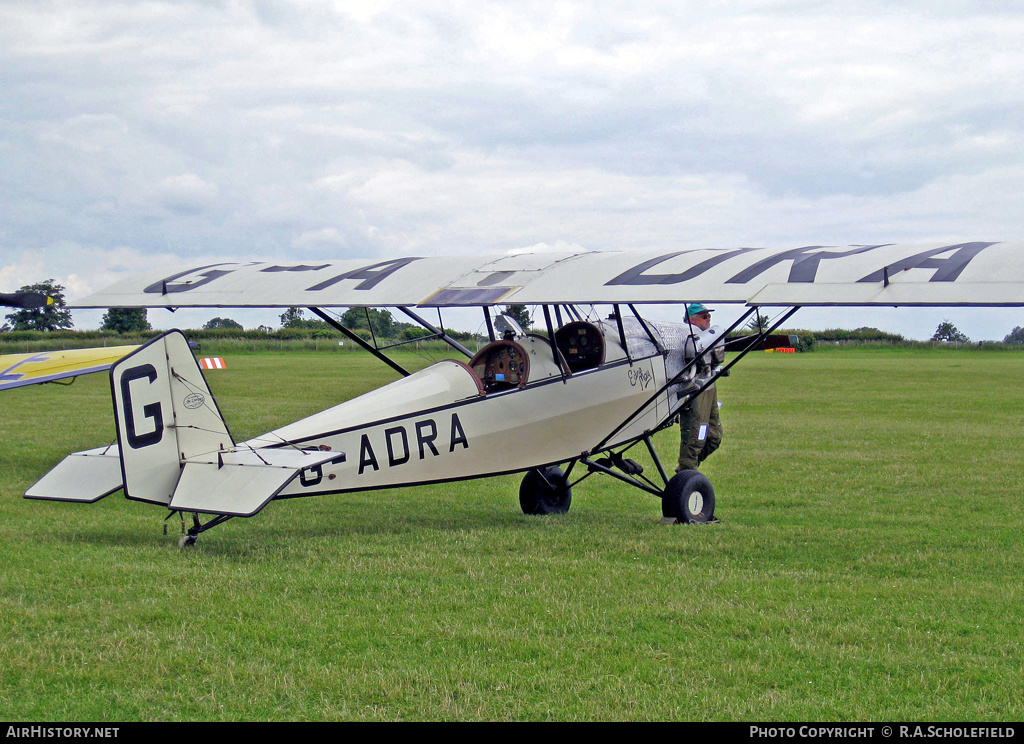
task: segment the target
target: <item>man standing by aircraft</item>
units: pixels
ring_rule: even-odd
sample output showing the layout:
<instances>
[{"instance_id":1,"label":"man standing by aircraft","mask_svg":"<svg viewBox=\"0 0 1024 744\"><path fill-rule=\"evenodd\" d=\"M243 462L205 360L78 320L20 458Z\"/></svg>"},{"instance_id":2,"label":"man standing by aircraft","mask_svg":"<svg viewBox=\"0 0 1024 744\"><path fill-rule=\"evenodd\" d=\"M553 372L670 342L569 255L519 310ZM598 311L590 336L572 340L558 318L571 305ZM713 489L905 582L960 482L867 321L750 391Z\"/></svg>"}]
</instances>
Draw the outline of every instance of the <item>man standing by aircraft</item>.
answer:
<instances>
[{"instance_id":1,"label":"man standing by aircraft","mask_svg":"<svg viewBox=\"0 0 1024 744\"><path fill-rule=\"evenodd\" d=\"M688 469L697 469L699 465L718 448L722 440L722 431L716 387L714 382L701 393L688 401L680 410L681 444L677 472ZM684 346L686 356L692 358L697 343L693 337L708 330L711 325L711 310L699 303L693 303L687 306L687 318L692 330L691 339ZM705 372L707 367L714 363L711 352L704 360L698 361L697 365L699 374Z\"/></svg>"}]
</instances>

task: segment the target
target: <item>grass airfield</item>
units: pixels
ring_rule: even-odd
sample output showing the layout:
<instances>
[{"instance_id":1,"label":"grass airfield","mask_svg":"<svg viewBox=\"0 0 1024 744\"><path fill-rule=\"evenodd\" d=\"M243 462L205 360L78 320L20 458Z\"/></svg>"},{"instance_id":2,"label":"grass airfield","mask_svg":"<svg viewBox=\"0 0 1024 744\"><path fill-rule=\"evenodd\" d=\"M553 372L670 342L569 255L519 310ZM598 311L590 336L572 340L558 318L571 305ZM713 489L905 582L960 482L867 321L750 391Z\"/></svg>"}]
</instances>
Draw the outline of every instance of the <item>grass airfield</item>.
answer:
<instances>
[{"instance_id":1,"label":"grass airfield","mask_svg":"<svg viewBox=\"0 0 1024 744\"><path fill-rule=\"evenodd\" d=\"M967 350L844 350L801 355L751 354L719 385L726 442L704 469L717 487L719 525L661 527L659 501L608 478L590 478L575 489L572 511L556 518L523 516L518 508L516 476L417 488L277 502L252 519L236 519L203 535L195 549L178 549L179 522L160 509L113 496L93 505L28 502L20 494L67 452L102 445L114 438L107 380L104 375L4 392L0 404L0 719L12 721L489 720L1009 721L1024 718L1022 443L1024 354ZM244 439L382 384L394 374L366 354L280 353L229 355L227 370L206 374L236 440ZM679 434L669 429L657 438L662 457L672 462ZM400 361L415 368L428 361L411 355Z\"/></svg>"}]
</instances>

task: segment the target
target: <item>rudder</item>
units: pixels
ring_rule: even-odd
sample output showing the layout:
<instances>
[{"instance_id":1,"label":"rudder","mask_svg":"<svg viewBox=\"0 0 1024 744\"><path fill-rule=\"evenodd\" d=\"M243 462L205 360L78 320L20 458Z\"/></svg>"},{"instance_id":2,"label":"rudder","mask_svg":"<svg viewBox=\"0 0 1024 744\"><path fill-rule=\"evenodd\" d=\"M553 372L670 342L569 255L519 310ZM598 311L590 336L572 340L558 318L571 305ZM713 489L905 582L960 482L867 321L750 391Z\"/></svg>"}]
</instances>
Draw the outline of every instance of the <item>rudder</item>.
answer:
<instances>
[{"instance_id":1,"label":"rudder","mask_svg":"<svg viewBox=\"0 0 1024 744\"><path fill-rule=\"evenodd\" d=\"M190 457L232 448L234 443L185 336L176 329L154 339L114 365L109 372L126 497L131 499L168 505L180 478L184 461Z\"/></svg>"}]
</instances>

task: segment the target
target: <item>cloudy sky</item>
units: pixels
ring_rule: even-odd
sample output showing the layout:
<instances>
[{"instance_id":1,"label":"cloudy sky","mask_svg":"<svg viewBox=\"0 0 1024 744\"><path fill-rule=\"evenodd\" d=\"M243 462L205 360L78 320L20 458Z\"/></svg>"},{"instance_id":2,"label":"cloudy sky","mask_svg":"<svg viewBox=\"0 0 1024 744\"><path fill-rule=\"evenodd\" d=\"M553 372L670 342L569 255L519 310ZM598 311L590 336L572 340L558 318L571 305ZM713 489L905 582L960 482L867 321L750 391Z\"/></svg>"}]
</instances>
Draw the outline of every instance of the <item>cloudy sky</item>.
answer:
<instances>
[{"instance_id":1,"label":"cloudy sky","mask_svg":"<svg viewBox=\"0 0 1024 744\"><path fill-rule=\"evenodd\" d=\"M606 249L716 247L1024 239L1024 12L1018 4L980 0L655 2L576 1L158 0L0 0L0 292L54 277L71 298L99 289L129 271L221 259L312 259L496 252L543 246ZM921 339L947 317L973 338L1000 338L1024 321L1024 311L800 311L793 324L805 327L874 325ZM149 317L160 328L182 321L155 310ZM96 327L99 319L80 312L77 327Z\"/></svg>"}]
</instances>

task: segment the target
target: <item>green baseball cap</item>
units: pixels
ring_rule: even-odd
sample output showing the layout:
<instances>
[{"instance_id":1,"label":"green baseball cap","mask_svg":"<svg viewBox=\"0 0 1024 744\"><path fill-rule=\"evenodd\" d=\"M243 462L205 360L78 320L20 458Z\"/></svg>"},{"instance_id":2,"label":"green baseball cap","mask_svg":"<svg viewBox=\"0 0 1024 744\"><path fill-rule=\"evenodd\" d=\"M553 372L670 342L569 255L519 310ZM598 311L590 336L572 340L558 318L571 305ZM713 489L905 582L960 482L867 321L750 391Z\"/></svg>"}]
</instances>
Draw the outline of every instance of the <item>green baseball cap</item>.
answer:
<instances>
[{"instance_id":1,"label":"green baseball cap","mask_svg":"<svg viewBox=\"0 0 1024 744\"><path fill-rule=\"evenodd\" d=\"M698 303L693 303L688 305L686 309L686 316L688 317L696 315L705 312L709 313L714 311L705 307L705 305Z\"/></svg>"}]
</instances>

